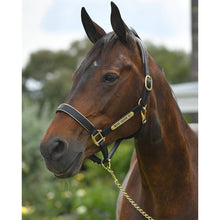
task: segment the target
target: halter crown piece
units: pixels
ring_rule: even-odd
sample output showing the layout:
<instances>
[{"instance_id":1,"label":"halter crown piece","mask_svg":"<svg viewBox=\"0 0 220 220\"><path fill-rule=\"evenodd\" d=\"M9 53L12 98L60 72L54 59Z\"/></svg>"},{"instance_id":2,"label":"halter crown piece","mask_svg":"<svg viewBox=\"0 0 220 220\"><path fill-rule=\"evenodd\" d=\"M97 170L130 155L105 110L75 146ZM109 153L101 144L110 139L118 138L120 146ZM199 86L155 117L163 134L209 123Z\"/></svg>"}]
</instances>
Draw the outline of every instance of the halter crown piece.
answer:
<instances>
[{"instance_id":1,"label":"halter crown piece","mask_svg":"<svg viewBox=\"0 0 220 220\"><path fill-rule=\"evenodd\" d=\"M105 142L105 137L114 130L115 130L134 116L138 113L141 113L142 121L143 126L146 122L146 110L148 97L152 88L153 83L150 75L148 61L148 55L147 51L144 47L142 41L136 36L136 41L141 57L145 72L145 83L143 89L142 95L138 102L139 103L126 114L121 117L121 118L102 130L97 128L82 114L76 109L70 105L65 103L59 105L56 112L63 112L70 116L76 121L85 129L90 133L92 140L97 147L99 147L103 155L103 159L99 158L95 154L89 157L93 162L100 164L108 162L112 157L123 139L127 139L133 137L136 133L128 137L116 140L109 154L107 146L109 146Z\"/></svg>"}]
</instances>

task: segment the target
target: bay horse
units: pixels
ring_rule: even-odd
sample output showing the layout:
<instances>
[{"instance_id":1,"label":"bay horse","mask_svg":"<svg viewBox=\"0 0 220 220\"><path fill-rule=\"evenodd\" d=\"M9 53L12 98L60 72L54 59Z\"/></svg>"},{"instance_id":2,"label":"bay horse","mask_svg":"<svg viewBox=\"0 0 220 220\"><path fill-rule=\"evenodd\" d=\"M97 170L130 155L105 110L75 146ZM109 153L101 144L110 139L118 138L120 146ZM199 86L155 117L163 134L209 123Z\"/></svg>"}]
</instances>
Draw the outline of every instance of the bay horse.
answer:
<instances>
[{"instance_id":1,"label":"bay horse","mask_svg":"<svg viewBox=\"0 0 220 220\"><path fill-rule=\"evenodd\" d=\"M66 178L75 175L80 169L84 160L89 158L98 163L105 164L113 154L122 139L134 136L135 142L135 149L131 161L130 168L123 182L124 189L136 203L154 219L166 220L193 220L198 218L198 154L197 150L198 140L198 135L186 122L176 102L171 89L160 68L143 46L137 34L133 29L129 29L122 19L118 7L111 1L111 24L114 32L107 33L91 19L84 8L82 8L81 15L83 25L88 37L94 45L72 77L73 86L65 102L59 106L56 114L41 141L40 150L46 163L47 168L60 178ZM117 204L117 220L127 220L146 219L129 202L120 192ZM112 151L108 153L107 146L116 141ZM103 159L98 158L95 154L100 151L103 153Z\"/></svg>"}]
</instances>

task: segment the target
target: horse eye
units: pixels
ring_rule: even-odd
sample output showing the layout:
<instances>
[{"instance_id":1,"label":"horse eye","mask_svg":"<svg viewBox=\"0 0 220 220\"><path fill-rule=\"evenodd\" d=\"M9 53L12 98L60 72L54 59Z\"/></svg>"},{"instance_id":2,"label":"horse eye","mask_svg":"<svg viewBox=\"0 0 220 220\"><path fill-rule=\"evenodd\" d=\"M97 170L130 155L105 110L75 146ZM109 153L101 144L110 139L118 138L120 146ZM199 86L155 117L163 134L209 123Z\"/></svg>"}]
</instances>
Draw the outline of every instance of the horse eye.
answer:
<instances>
[{"instance_id":1,"label":"horse eye","mask_svg":"<svg viewBox=\"0 0 220 220\"><path fill-rule=\"evenodd\" d=\"M102 78L101 81L107 83L111 83L116 81L119 77L117 74L113 73L105 73Z\"/></svg>"}]
</instances>

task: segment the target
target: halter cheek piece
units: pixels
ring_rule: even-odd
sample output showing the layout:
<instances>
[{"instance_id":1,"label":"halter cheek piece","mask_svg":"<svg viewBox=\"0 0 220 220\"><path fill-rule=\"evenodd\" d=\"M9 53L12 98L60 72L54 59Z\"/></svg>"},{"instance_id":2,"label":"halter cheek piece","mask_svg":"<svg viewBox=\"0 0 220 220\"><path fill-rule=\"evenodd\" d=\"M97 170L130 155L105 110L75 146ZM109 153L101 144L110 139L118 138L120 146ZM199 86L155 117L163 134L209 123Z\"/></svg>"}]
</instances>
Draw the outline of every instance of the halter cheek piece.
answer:
<instances>
[{"instance_id":1,"label":"halter cheek piece","mask_svg":"<svg viewBox=\"0 0 220 220\"><path fill-rule=\"evenodd\" d=\"M150 75L148 61L148 57L147 52L143 45L142 41L136 37L136 41L141 57L143 63L146 76L145 77L145 82L143 90L142 95L138 102L138 105L133 108L126 114L112 124L102 130L98 129L83 115L73 107L68 104L64 103L59 106L56 112L63 112L70 116L76 121L85 129L91 134L91 138L95 145L99 147L103 155L103 160L95 155L89 157L92 161L99 164L108 162L108 160L112 158L113 155L117 149L121 141L128 138L133 137L135 134L126 138L123 138L116 140L109 154L108 151L107 145L105 142L105 137L114 130L115 130L134 116L138 113L141 113L142 121L143 126L146 122L146 113L147 101L149 94L152 89L152 79Z\"/></svg>"}]
</instances>

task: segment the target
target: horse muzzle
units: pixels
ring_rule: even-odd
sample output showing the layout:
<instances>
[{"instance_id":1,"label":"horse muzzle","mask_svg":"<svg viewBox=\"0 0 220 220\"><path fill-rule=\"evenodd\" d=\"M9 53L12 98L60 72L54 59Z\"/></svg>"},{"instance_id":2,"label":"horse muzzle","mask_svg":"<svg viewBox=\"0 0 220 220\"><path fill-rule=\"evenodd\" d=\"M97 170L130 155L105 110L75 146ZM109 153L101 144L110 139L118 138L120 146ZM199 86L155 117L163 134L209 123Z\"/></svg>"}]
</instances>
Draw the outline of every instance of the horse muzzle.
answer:
<instances>
[{"instance_id":1,"label":"horse muzzle","mask_svg":"<svg viewBox=\"0 0 220 220\"><path fill-rule=\"evenodd\" d=\"M48 141L42 141L40 145L40 150L43 157L45 161L47 168L52 172L53 172L56 177L61 178L67 178L72 176L79 172L80 169L82 164L82 157L83 153L80 151L74 151L75 148L71 147L66 141L61 138L56 137Z\"/></svg>"}]
</instances>

